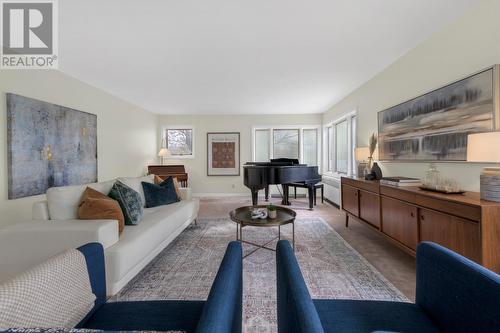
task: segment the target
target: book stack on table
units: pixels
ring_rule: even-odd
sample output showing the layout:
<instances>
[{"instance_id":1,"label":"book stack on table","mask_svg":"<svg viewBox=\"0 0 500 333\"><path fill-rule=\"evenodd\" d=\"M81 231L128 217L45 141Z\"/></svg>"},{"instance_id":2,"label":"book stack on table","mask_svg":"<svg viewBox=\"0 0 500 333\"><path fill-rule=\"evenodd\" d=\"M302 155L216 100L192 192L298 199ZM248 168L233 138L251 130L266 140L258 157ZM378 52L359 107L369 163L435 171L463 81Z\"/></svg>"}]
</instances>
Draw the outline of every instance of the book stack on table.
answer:
<instances>
[{"instance_id":1,"label":"book stack on table","mask_svg":"<svg viewBox=\"0 0 500 333\"><path fill-rule=\"evenodd\" d=\"M402 177L383 177L380 182L381 185L387 185L401 187L417 186L421 186L422 184L421 180L416 178Z\"/></svg>"}]
</instances>

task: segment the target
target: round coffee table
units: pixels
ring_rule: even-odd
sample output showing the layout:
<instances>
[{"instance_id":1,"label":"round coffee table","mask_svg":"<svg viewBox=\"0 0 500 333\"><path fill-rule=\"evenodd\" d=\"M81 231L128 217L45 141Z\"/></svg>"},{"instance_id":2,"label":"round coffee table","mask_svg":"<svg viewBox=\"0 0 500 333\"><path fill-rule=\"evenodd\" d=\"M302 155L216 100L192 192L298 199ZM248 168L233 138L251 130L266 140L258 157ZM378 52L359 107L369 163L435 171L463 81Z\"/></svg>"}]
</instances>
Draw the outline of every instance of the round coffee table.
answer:
<instances>
[{"instance_id":1,"label":"round coffee table","mask_svg":"<svg viewBox=\"0 0 500 333\"><path fill-rule=\"evenodd\" d=\"M260 249L265 249L273 251L277 250L266 246L270 243L277 239L281 240L281 226L288 224L292 224L292 243L293 249L295 249L294 222L296 217L296 213L294 210L280 206L276 206L277 212L277 217L273 219L269 218L263 219L251 219L251 211L256 208L266 208L266 205L259 205L255 206L246 206L240 207L230 212L230 219L235 222L237 227L236 230L236 240L242 243L246 243L257 247L258 248L246 254L243 258L245 258ZM242 228L246 226L261 227L278 227L278 236L270 240L263 244L257 244L251 241L243 240Z\"/></svg>"}]
</instances>

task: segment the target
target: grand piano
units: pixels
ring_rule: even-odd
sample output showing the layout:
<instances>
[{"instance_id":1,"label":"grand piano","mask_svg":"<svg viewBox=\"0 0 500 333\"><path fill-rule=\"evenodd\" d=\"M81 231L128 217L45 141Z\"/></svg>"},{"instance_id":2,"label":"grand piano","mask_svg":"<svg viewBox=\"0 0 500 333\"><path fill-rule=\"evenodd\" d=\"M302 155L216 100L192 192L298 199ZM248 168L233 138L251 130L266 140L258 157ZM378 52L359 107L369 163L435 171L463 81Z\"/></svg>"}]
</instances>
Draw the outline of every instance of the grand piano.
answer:
<instances>
[{"instance_id":1,"label":"grand piano","mask_svg":"<svg viewBox=\"0 0 500 333\"><path fill-rule=\"evenodd\" d=\"M298 159L291 159L281 158L279 159L273 159L269 162L248 162L243 166L244 172L244 185L248 187L251 191L252 197L252 204L257 206L258 196L258 191L264 189L266 202L268 200L269 194L269 185L278 184L282 184L283 194L282 205L290 205L289 198L289 183L302 183L308 187L309 208L313 210L314 189L314 185L322 180L318 172L318 166L309 166L305 164L299 164Z\"/></svg>"}]
</instances>

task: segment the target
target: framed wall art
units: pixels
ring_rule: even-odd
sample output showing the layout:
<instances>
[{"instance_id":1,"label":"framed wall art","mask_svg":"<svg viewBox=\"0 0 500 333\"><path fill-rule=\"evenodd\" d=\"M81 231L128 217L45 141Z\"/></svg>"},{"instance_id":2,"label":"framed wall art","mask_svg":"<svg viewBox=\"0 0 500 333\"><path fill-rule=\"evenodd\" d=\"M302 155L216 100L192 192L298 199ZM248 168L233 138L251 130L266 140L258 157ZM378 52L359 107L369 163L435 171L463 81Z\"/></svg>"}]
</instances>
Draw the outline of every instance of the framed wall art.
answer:
<instances>
[{"instance_id":1,"label":"framed wall art","mask_svg":"<svg viewBox=\"0 0 500 333\"><path fill-rule=\"evenodd\" d=\"M207 133L207 176L240 176L240 132L221 132L217 133L211 132L213 133Z\"/></svg>"},{"instance_id":2,"label":"framed wall art","mask_svg":"<svg viewBox=\"0 0 500 333\"><path fill-rule=\"evenodd\" d=\"M466 161L467 136L472 133L487 132L495 130L498 119L499 80L498 65L490 68L385 110L378 112L379 159L385 161Z\"/></svg>"},{"instance_id":3,"label":"framed wall art","mask_svg":"<svg viewBox=\"0 0 500 333\"><path fill-rule=\"evenodd\" d=\"M8 199L13 199L43 194L51 187L84 184L97 182L97 116L92 114L14 94L6 93L7 110Z\"/></svg>"}]
</instances>

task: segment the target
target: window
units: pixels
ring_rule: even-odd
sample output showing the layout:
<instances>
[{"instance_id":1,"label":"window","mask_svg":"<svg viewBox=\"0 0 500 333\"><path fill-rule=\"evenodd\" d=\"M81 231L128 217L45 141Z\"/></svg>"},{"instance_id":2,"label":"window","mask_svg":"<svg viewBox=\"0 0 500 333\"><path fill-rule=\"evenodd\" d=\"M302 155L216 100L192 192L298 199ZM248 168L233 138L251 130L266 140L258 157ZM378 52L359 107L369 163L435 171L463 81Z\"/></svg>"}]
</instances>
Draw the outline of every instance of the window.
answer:
<instances>
[{"instance_id":1,"label":"window","mask_svg":"<svg viewBox=\"0 0 500 333\"><path fill-rule=\"evenodd\" d=\"M264 129L262 130L255 130L255 154L254 161L259 162L265 162L269 161L270 151L270 129Z\"/></svg>"},{"instance_id":2,"label":"window","mask_svg":"<svg viewBox=\"0 0 500 333\"><path fill-rule=\"evenodd\" d=\"M273 132L273 158L292 158L299 159L299 129L275 129Z\"/></svg>"},{"instance_id":3,"label":"window","mask_svg":"<svg viewBox=\"0 0 500 333\"><path fill-rule=\"evenodd\" d=\"M303 157L302 159L303 163L310 165L318 165L318 129L303 129Z\"/></svg>"},{"instance_id":4,"label":"window","mask_svg":"<svg viewBox=\"0 0 500 333\"><path fill-rule=\"evenodd\" d=\"M326 146L327 156L327 163L328 161L327 171L332 171L334 167L333 154L334 150L333 149L333 128L331 125L327 130Z\"/></svg>"},{"instance_id":5,"label":"window","mask_svg":"<svg viewBox=\"0 0 500 333\"><path fill-rule=\"evenodd\" d=\"M184 128L166 128L164 133L165 137L165 145L168 150L172 156L179 158L183 158L194 157L194 151L193 136L194 132L193 128Z\"/></svg>"},{"instance_id":6,"label":"window","mask_svg":"<svg viewBox=\"0 0 500 333\"><path fill-rule=\"evenodd\" d=\"M336 153L335 160L336 158L336 170L338 173L342 173L346 174L348 171L348 137L347 124L347 120L343 120L345 121L340 122L335 125L335 131L336 135L335 140L335 144L334 148Z\"/></svg>"},{"instance_id":7,"label":"window","mask_svg":"<svg viewBox=\"0 0 500 333\"><path fill-rule=\"evenodd\" d=\"M356 144L356 116L355 112L352 112L340 118L325 126L324 143L325 169L329 172L339 174L345 174L352 175L355 171L354 152Z\"/></svg>"},{"instance_id":8,"label":"window","mask_svg":"<svg viewBox=\"0 0 500 333\"><path fill-rule=\"evenodd\" d=\"M319 165L319 155L320 149L319 134L320 126L292 126L288 127L279 127L275 128L269 127L253 128L253 161L258 162L266 162L273 158L290 158L299 159L300 162L310 165Z\"/></svg>"}]
</instances>

